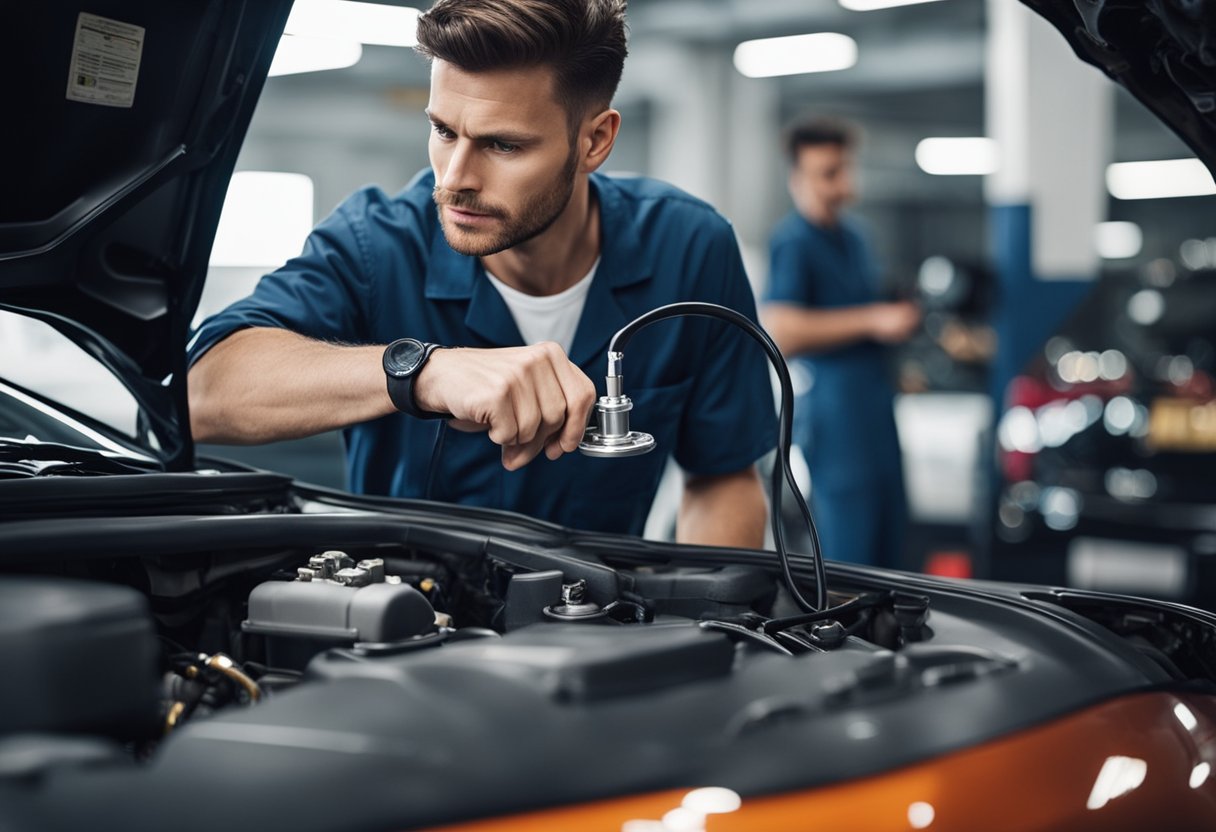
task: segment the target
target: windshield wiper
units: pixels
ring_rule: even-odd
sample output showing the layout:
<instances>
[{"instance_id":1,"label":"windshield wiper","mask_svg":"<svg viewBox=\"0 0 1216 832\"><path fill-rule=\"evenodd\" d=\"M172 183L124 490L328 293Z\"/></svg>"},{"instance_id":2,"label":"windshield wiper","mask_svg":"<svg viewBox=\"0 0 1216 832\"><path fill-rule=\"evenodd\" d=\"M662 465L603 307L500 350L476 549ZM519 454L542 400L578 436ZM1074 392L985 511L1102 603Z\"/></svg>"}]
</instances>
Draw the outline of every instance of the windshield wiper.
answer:
<instances>
[{"instance_id":1,"label":"windshield wiper","mask_svg":"<svg viewBox=\"0 0 1216 832\"><path fill-rule=\"evenodd\" d=\"M0 439L0 477L11 478L49 476L84 476L114 474L137 474L161 470L158 466L143 463L133 459L124 459L99 451L56 443L22 442L9 439Z\"/></svg>"}]
</instances>

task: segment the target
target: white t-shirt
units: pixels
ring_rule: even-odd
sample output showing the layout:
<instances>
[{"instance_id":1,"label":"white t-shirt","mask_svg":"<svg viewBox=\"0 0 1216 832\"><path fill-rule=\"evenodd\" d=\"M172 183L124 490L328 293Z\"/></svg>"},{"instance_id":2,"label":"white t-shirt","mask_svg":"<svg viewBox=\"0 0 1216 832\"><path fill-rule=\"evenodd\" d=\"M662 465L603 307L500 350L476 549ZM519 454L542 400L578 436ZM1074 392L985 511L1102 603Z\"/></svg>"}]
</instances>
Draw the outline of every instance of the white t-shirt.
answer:
<instances>
[{"instance_id":1,"label":"white t-shirt","mask_svg":"<svg viewBox=\"0 0 1216 832\"><path fill-rule=\"evenodd\" d=\"M545 341L555 341L569 355L577 326L588 295L591 283L600 262L598 257L588 273L576 283L558 294L543 296L529 295L507 285L487 271L486 275L495 289L499 292L512 315L525 343L530 345Z\"/></svg>"}]
</instances>

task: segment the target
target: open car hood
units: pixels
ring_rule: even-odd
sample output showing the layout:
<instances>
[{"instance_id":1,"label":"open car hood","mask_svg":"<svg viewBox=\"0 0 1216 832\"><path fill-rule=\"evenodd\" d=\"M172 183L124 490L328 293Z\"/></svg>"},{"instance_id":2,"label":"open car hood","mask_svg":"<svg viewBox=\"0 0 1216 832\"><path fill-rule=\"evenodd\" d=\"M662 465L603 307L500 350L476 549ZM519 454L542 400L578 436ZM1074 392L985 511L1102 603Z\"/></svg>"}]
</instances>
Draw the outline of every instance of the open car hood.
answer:
<instances>
[{"instance_id":1,"label":"open car hood","mask_svg":"<svg viewBox=\"0 0 1216 832\"><path fill-rule=\"evenodd\" d=\"M199 299L228 182L291 5L290 0L102 0L90 3L9 3L0 8L0 28L10 35L0 63L12 83L0 145L7 166L0 194L0 307L41 319L65 334L117 375L130 390L141 408L140 439L170 470L191 468L194 454L186 416L184 344Z\"/></svg>"},{"instance_id":2,"label":"open car hood","mask_svg":"<svg viewBox=\"0 0 1216 832\"><path fill-rule=\"evenodd\" d=\"M1216 177L1216 3L1211 0L1021 0L1059 29L1082 60L1094 65L1125 88L1184 140Z\"/></svg>"}]
</instances>

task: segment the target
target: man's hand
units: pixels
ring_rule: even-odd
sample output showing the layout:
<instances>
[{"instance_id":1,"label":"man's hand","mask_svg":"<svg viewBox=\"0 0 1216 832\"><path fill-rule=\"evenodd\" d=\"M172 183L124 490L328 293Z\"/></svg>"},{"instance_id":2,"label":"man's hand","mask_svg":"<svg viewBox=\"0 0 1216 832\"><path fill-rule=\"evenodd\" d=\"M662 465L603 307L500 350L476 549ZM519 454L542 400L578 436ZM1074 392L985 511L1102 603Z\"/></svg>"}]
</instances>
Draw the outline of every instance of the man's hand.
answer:
<instances>
[{"instance_id":1,"label":"man's hand","mask_svg":"<svg viewBox=\"0 0 1216 832\"><path fill-rule=\"evenodd\" d=\"M870 334L873 339L881 343L890 344L906 342L913 334L920 323L921 315L919 307L911 301L902 301L898 302L876 303L869 306L870 324Z\"/></svg>"},{"instance_id":2,"label":"man's hand","mask_svg":"<svg viewBox=\"0 0 1216 832\"><path fill-rule=\"evenodd\" d=\"M762 322L786 357L828 352L869 340L887 344L904 342L910 338L920 323L921 315L919 307L912 301L885 303L871 303L841 307L805 307L785 302L770 302L761 309Z\"/></svg>"},{"instance_id":3,"label":"man's hand","mask_svg":"<svg viewBox=\"0 0 1216 832\"><path fill-rule=\"evenodd\" d=\"M422 409L453 414L452 427L469 431L488 430L489 439L501 446L503 467L514 471L531 461L543 449L550 460L577 449L596 398L594 384L577 366L570 362L561 347L551 341L530 346L492 349L447 349L434 351L414 383L415 400Z\"/></svg>"}]
</instances>

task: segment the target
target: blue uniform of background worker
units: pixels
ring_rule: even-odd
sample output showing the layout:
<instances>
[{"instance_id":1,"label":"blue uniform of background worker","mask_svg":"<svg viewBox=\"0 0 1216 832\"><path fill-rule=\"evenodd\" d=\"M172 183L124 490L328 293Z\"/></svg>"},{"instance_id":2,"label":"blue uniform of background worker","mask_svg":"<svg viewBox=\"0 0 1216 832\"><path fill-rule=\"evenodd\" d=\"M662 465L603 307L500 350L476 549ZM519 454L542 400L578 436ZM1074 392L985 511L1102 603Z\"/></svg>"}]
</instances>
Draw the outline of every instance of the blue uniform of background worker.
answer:
<instances>
[{"instance_id":1,"label":"blue uniform of background worker","mask_svg":"<svg viewBox=\"0 0 1216 832\"><path fill-rule=\"evenodd\" d=\"M853 131L847 124L821 119L800 124L789 132L787 148L791 165L789 187L796 209L777 226L771 238L771 267L763 320L785 355L808 372L810 387L795 403L794 439L806 454L811 476L812 501L825 555L831 559L899 567L906 512L899 443L893 416L893 397L883 345L905 341L919 324L920 312L912 302L879 303L878 274L866 242L855 222L842 213L853 197Z\"/></svg>"},{"instance_id":2,"label":"blue uniform of background worker","mask_svg":"<svg viewBox=\"0 0 1216 832\"><path fill-rule=\"evenodd\" d=\"M431 168L394 197L369 187L350 197L311 234L302 255L262 280L254 293L206 322L191 343L189 386L192 431L200 441L259 442L343 429L352 490L509 509L581 529L640 534L669 454L687 474L676 532L681 542L756 547L763 543L767 503L753 463L775 444L771 390L763 354L743 332L715 320L684 318L650 326L631 340L623 371L635 428L654 434L660 451L635 458L599 460L576 453L597 393L603 394L607 345L616 330L654 307L686 299L724 304L755 318L755 306L732 229L713 208L669 186L638 177L616 179L596 173L613 148L621 115L609 107L625 57L624 0L439 0L418 22L419 49L433 61L429 104ZM417 357L395 365L393 341ZM408 365L405 380L390 370Z\"/></svg>"}]
</instances>

